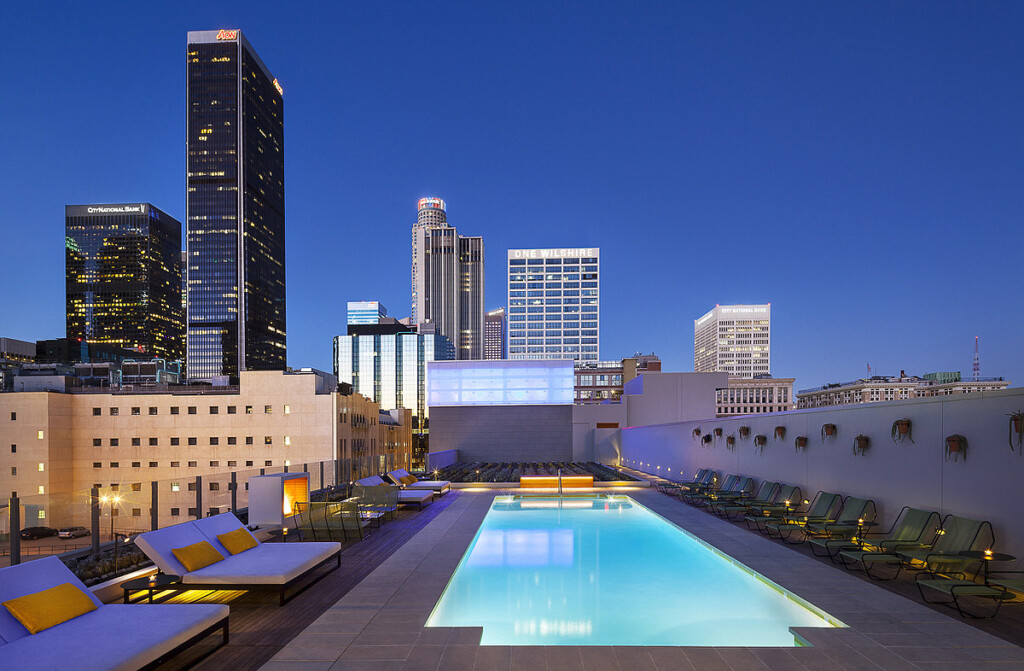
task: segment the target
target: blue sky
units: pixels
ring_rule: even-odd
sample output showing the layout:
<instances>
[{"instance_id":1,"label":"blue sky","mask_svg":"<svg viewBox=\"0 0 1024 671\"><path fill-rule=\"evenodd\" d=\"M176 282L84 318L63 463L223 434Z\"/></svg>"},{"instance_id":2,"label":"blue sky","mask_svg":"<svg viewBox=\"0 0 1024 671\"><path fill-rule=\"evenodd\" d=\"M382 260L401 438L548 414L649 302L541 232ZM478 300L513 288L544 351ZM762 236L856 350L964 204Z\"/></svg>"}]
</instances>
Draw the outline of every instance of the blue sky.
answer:
<instances>
[{"instance_id":1,"label":"blue sky","mask_svg":"<svg viewBox=\"0 0 1024 671\"><path fill-rule=\"evenodd\" d=\"M437 194L449 203L449 220L466 234L485 236L487 308L505 304L505 249L523 247L599 246L602 250L602 359L621 358L638 350L660 354L667 370L692 371L693 320L718 303L772 302L774 375L797 377L797 388L863 376L869 361L877 375L970 369L974 335L981 338L982 373L1024 381L1022 299L1024 108L1024 5L1017 3L735 3L479 3L201 3L23 3L5 8L4 93L0 107L1 336L35 340L64 333L63 208L67 203L147 201L184 220L184 59L186 30L240 27L285 89L285 116L289 364L331 369L331 337L344 332L346 300L380 299L398 317L409 314L410 230L418 197Z\"/></svg>"}]
</instances>

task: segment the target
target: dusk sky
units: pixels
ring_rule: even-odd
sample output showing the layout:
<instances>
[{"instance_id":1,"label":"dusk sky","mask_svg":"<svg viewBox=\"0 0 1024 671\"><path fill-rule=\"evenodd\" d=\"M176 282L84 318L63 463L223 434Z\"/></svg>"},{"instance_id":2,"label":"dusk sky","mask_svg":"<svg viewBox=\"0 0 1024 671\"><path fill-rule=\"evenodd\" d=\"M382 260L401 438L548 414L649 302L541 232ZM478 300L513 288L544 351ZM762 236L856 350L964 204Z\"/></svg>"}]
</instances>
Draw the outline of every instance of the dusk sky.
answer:
<instances>
[{"instance_id":1,"label":"dusk sky","mask_svg":"<svg viewBox=\"0 0 1024 671\"><path fill-rule=\"evenodd\" d=\"M796 379L796 389L875 374L971 371L974 336L981 337L981 374L1024 381L1024 225L1024 3L590 2L452 3L18 3L5 6L0 184L2 233L0 335L27 340L64 337L64 205L82 202L149 202L185 222L185 32L239 27L284 88L288 364L332 370L332 337L345 332L345 302L379 299L396 318L410 312L410 231L418 198L433 194L447 200L449 221L464 235L483 235L486 248L486 307L505 305L505 250L529 247L601 247L601 359L656 352L669 372L693 370L693 321L717 303L772 303L772 374Z\"/></svg>"}]
</instances>

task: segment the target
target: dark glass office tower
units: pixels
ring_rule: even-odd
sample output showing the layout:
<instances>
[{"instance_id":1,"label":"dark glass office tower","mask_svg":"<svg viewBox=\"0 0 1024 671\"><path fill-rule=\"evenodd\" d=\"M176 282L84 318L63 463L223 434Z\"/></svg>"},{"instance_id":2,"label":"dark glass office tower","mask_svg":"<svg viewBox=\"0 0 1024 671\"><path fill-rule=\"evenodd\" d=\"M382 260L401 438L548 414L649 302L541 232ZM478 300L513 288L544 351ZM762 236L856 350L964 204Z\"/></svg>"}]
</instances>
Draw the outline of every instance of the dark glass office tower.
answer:
<instances>
[{"instance_id":1,"label":"dark glass office tower","mask_svg":"<svg viewBox=\"0 0 1024 671\"><path fill-rule=\"evenodd\" d=\"M187 372L189 379L210 380L224 375L236 379L240 370L284 369L286 364L285 257L283 110L282 89L239 30L188 32L187 52Z\"/></svg>"},{"instance_id":2,"label":"dark glass office tower","mask_svg":"<svg viewBox=\"0 0 1024 671\"><path fill-rule=\"evenodd\" d=\"M66 205L66 333L68 338L139 349L169 360L182 360L184 353L184 318L181 302L181 223L149 203Z\"/></svg>"}]
</instances>

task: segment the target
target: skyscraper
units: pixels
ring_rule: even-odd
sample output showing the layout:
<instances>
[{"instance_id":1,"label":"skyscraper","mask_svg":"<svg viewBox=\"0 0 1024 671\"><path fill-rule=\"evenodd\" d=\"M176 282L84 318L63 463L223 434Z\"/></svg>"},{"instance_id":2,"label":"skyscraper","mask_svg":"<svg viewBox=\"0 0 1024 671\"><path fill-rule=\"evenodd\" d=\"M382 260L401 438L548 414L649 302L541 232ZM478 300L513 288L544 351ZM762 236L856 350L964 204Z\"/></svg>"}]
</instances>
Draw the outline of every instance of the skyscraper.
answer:
<instances>
[{"instance_id":1,"label":"skyscraper","mask_svg":"<svg viewBox=\"0 0 1024 671\"><path fill-rule=\"evenodd\" d=\"M428 228L435 227L448 227L446 215L446 204L442 199L435 197L426 197L419 200L417 206L417 221L412 228L412 263L411 268L412 288L412 301L410 322L415 325L423 321L419 316L424 313L424 303L426 299L422 284L423 231Z\"/></svg>"},{"instance_id":2,"label":"skyscraper","mask_svg":"<svg viewBox=\"0 0 1024 671\"><path fill-rule=\"evenodd\" d=\"M759 375L770 375L770 304L760 305L737 305L717 306L694 322L694 372L727 372L730 376L750 379Z\"/></svg>"},{"instance_id":3,"label":"skyscraper","mask_svg":"<svg viewBox=\"0 0 1024 671\"><path fill-rule=\"evenodd\" d=\"M66 332L67 338L139 349L169 360L181 360L184 355L184 321L181 296L181 226L179 222L148 203L123 204L66 205L65 257L66 261Z\"/></svg>"},{"instance_id":4,"label":"skyscraper","mask_svg":"<svg viewBox=\"0 0 1024 671\"><path fill-rule=\"evenodd\" d=\"M573 359L583 361L599 361L600 297L600 248L555 248L551 249L508 249L508 359Z\"/></svg>"},{"instance_id":5,"label":"skyscraper","mask_svg":"<svg viewBox=\"0 0 1024 671\"><path fill-rule=\"evenodd\" d=\"M507 321L505 307L486 312L484 327L484 360L502 360L507 358L506 331Z\"/></svg>"},{"instance_id":6,"label":"skyscraper","mask_svg":"<svg viewBox=\"0 0 1024 671\"><path fill-rule=\"evenodd\" d=\"M383 319L387 317L387 310L384 305L377 301L349 301L347 304L347 324L379 324Z\"/></svg>"},{"instance_id":7,"label":"skyscraper","mask_svg":"<svg viewBox=\"0 0 1024 671\"><path fill-rule=\"evenodd\" d=\"M429 322L434 324L437 332L447 337L454 345L459 359L481 359L483 354L484 290L484 247L482 237L460 236L455 228L448 224L444 210L444 202L437 198L420 199L417 223L413 227L413 306L411 323L418 325Z\"/></svg>"},{"instance_id":8,"label":"skyscraper","mask_svg":"<svg viewBox=\"0 0 1024 671\"><path fill-rule=\"evenodd\" d=\"M236 378L241 370L284 369L286 364L285 221L283 174L283 99L280 85L239 30L189 32L187 40L187 249L188 261L187 370L189 378L207 380L222 376Z\"/></svg>"}]
</instances>

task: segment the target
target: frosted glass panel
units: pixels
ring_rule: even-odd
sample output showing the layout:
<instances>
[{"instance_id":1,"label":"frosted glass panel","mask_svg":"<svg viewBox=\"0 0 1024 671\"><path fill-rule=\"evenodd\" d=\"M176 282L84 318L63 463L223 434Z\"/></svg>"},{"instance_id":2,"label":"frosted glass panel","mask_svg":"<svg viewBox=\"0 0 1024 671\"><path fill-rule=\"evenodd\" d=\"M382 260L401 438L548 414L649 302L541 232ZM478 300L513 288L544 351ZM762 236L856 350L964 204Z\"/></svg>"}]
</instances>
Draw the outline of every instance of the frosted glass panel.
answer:
<instances>
[{"instance_id":1,"label":"frosted glass panel","mask_svg":"<svg viewBox=\"0 0 1024 671\"><path fill-rule=\"evenodd\" d=\"M572 360L523 360L519 361L441 361L428 363L427 376L428 406L547 404L572 404L574 394L574 364Z\"/></svg>"}]
</instances>

